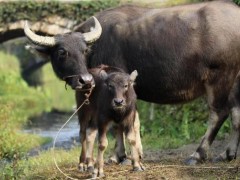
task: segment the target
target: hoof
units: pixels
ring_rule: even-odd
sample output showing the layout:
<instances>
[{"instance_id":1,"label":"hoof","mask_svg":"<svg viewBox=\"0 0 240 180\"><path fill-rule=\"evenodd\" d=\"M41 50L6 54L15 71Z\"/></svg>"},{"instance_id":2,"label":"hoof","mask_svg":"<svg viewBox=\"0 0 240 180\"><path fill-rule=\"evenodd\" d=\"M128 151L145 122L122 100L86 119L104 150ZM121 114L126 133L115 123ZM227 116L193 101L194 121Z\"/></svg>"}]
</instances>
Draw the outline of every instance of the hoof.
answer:
<instances>
[{"instance_id":1,"label":"hoof","mask_svg":"<svg viewBox=\"0 0 240 180\"><path fill-rule=\"evenodd\" d=\"M140 172L145 170L141 167L134 167L133 170L135 172Z\"/></svg>"},{"instance_id":2,"label":"hoof","mask_svg":"<svg viewBox=\"0 0 240 180\"><path fill-rule=\"evenodd\" d=\"M212 163L218 163L226 161L221 155L218 156L212 159Z\"/></svg>"},{"instance_id":3,"label":"hoof","mask_svg":"<svg viewBox=\"0 0 240 180\"><path fill-rule=\"evenodd\" d=\"M84 166L80 165L79 164L78 168L80 172L84 172L85 170Z\"/></svg>"},{"instance_id":4,"label":"hoof","mask_svg":"<svg viewBox=\"0 0 240 180\"><path fill-rule=\"evenodd\" d=\"M190 157L184 161L184 164L192 166L202 163L202 161L194 157Z\"/></svg>"},{"instance_id":5,"label":"hoof","mask_svg":"<svg viewBox=\"0 0 240 180\"><path fill-rule=\"evenodd\" d=\"M141 168L143 171L147 169L146 168L141 162L140 164Z\"/></svg>"},{"instance_id":6,"label":"hoof","mask_svg":"<svg viewBox=\"0 0 240 180\"><path fill-rule=\"evenodd\" d=\"M92 175L92 179L97 179L97 174L93 173Z\"/></svg>"},{"instance_id":7,"label":"hoof","mask_svg":"<svg viewBox=\"0 0 240 180\"><path fill-rule=\"evenodd\" d=\"M104 173L99 173L98 177L100 178L105 177Z\"/></svg>"},{"instance_id":8,"label":"hoof","mask_svg":"<svg viewBox=\"0 0 240 180\"><path fill-rule=\"evenodd\" d=\"M118 164L117 160L113 158L109 158L106 162L106 164Z\"/></svg>"},{"instance_id":9,"label":"hoof","mask_svg":"<svg viewBox=\"0 0 240 180\"><path fill-rule=\"evenodd\" d=\"M98 173L94 172L93 174L92 172L92 179L96 179L105 177L104 173Z\"/></svg>"},{"instance_id":10,"label":"hoof","mask_svg":"<svg viewBox=\"0 0 240 180\"><path fill-rule=\"evenodd\" d=\"M120 165L131 165L132 163L130 159L125 158L124 160L120 162Z\"/></svg>"},{"instance_id":11,"label":"hoof","mask_svg":"<svg viewBox=\"0 0 240 180\"><path fill-rule=\"evenodd\" d=\"M231 155L226 156L225 154L221 154L216 157L212 159L212 163L228 162L232 161L232 160L236 159L236 156L235 155L229 156Z\"/></svg>"},{"instance_id":12,"label":"hoof","mask_svg":"<svg viewBox=\"0 0 240 180\"><path fill-rule=\"evenodd\" d=\"M87 169L87 172L92 173L94 172L94 167L93 166L89 166Z\"/></svg>"}]
</instances>

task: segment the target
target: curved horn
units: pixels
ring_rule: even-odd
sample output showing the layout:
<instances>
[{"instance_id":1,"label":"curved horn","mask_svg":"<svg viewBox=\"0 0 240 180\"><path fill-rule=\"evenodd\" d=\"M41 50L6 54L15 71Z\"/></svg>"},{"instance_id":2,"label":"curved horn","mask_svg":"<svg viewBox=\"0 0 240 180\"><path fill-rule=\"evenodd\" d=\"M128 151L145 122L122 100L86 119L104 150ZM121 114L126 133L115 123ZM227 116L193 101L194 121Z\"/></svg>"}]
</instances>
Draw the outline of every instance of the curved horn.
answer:
<instances>
[{"instance_id":1,"label":"curved horn","mask_svg":"<svg viewBox=\"0 0 240 180\"><path fill-rule=\"evenodd\" d=\"M83 34L84 38L87 43L91 43L95 41L100 37L102 32L102 28L100 22L93 16L94 21L95 25L96 26L92 29L91 27L91 31Z\"/></svg>"},{"instance_id":2,"label":"curved horn","mask_svg":"<svg viewBox=\"0 0 240 180\"><path fill-rule=\"evenodd\" d=\"M43 46L54 47L52 46L56 45L56 39L54 37L46 36L41 36L36 34L32 31L31 30L28 25L28 23L29 22L25 21L24 30L25 34L29 40L33 43L37 45Z\"/></svg>"}]
</instances>

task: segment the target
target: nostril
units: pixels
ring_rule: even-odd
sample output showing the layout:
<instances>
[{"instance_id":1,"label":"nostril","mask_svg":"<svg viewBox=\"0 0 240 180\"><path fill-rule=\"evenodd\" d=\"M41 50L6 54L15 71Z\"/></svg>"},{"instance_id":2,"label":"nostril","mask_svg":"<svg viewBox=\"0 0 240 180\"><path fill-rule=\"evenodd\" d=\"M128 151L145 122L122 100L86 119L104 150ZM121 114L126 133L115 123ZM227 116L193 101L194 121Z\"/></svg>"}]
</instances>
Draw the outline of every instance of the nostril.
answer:
<instances>
[{"instance_id":1,"label":"nostril","mask_svg":"<svg viewBox=\"0 0 240 180\"><path fill-rule=\"evenodd\" d=\"M79 78L79 82L82 84L85 84L85 81L81 78Z\"/></svg>"},{"instance_id":2,"label":"nostril","mask_svg":"<svg viewBox=\"0 0 240 180\"><path fill-rule=\"evenodd\" d=\"M79 80L80 83L85 84L91 84L93 81L93 76L90 74L86 74L88 75L82 75Z\"/></svg>"},{"instance_id":3,"label":"nostril","mask_svg":"<svg viewBox=\"0 0 240 180\"><path fill-rule=\"evenodd\" d=\"M114 103L117 105L121 105L123 103L123 99L116 98L115 100L114 98Z\"/></svg>"}]
</instances>

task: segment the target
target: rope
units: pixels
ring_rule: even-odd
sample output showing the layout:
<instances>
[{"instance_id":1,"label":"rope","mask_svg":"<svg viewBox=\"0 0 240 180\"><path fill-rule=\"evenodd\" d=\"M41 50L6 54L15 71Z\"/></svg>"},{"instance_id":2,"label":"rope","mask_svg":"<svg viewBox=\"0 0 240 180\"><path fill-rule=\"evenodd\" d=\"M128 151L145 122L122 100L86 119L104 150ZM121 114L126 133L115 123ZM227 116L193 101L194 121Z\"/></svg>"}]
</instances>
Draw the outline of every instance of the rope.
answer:
<instances>
[{"instance_id":1,"label":"rope","mask_svg":"<svg viewBox=\"0 0 240 180\"><path fill-rule=\"evenodd\" d=\"M89 104L89 98L92 92L92 89L94 88L90 88L89 91L90 92L85 94L86 99L83 102L74 112L62 126L58 131L55 137L53 144L52 155L53 153L53 160L55 164L56 167L60 173L61 173L66 177L72 180L76 180L78 179L69 176L60 169L58 165L56 160L54 150L55 152L55 147L56 141L60 132L72 118L79 110L84 104ZM85 179L88 180L94 179L92 178L88 178L90 179ZM97 179L97 178L93 178L95 179Z\"/></svg>"}]
</instances>

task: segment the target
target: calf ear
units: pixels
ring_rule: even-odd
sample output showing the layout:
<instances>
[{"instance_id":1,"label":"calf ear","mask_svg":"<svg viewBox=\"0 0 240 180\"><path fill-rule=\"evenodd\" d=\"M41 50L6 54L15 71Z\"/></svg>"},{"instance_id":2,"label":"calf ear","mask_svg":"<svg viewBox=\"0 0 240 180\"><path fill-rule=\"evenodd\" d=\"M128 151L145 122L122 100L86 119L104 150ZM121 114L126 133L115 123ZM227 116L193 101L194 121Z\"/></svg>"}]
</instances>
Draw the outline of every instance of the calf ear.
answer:
<instances>
[{"instance_id":1,"label":"calf ear","mask_svg":"<svg viewBox=\"0 0 240 180\"><path fill-rule=\"evenodd\" d=\"M105 70L101 70L100 73L100 78L104 80L108 79L107 78L107 74Z\"/></svg>"},{"instance_id":2,"label":"calf ear","mask_svg":"<svg viewBox=\"0 0 240 180\"><path fill-rule=\"evenodd\" d=\"M134 82L136 78L138 75L138 74L137 70L134 70L130 75L130 81L133 82Z\"/></svg>"}]
</instances>

